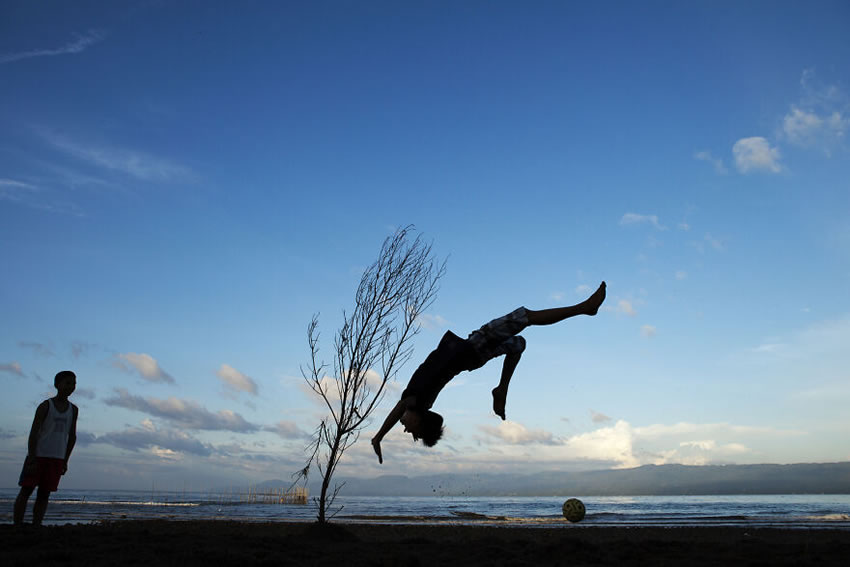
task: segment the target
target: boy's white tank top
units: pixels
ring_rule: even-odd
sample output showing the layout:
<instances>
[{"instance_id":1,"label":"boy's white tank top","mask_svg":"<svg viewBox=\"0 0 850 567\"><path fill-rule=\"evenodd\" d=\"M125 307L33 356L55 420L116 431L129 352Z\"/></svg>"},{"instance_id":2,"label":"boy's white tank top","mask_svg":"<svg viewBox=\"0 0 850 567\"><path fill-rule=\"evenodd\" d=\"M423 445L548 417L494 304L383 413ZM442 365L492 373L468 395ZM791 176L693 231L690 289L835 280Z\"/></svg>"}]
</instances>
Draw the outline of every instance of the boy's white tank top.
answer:
<instances>
[{"instance_id":1,"label":"boy's white tank top","mask_svg":"<svg viewBox=\"0 0 850 567\"><path fill-rule=\"evenodd\" d=\"M66 454L68 439L73 417L73 404L68 403L68 407L65 412L59 412L55 406L52 399L48 399L49 407L47 415L42 425L39 435L36 456L53 458L64 459Z\"/></svg>"}]
</instances>

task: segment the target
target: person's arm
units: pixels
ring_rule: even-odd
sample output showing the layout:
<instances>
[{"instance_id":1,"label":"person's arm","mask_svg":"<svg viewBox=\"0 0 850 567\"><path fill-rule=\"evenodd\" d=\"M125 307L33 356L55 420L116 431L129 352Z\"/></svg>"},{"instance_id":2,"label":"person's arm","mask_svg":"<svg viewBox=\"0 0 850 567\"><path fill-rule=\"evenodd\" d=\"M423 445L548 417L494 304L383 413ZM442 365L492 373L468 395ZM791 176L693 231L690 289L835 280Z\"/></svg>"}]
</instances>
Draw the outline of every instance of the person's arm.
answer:
<instances>
[{"instance_id":1,"label":"person's arm","mask_svg":"<svg viewBox=\"0 0 850 567\"><path fill-rule=\"evenodd\" d=\"M72 418L72 422L70 427L68 440L63 469L63 475L68 469L68 461L75 445L76 439L76 426L78 414L78 409L75 405L71 405L73 413Z\"/></svg>"},{"instance_id":2,"label":"person's arm","mask_svg":"<svg viewBox=\"0 0 850 567\"><path fill-rule=\"evenodd\" d=\"M49 408L49 402L46 400L37 407L28 440L28 452L27 456L34 458L36 457L39 434L44 421L46 418Z\"/></svg>"},{"instance_id":3,"label":"person's arm","mask_svg":"<svg viewBox=\"0 0 850 567\"><path fill-rule=\"evenodd\" d=\"M384 437L399 421L413 399L409 397L399 401L393 409L389 413L380 429L371 440L373 448L379 459L379 463L382 463L382 455L380 443Z\"/></svg>"}]
</instances>

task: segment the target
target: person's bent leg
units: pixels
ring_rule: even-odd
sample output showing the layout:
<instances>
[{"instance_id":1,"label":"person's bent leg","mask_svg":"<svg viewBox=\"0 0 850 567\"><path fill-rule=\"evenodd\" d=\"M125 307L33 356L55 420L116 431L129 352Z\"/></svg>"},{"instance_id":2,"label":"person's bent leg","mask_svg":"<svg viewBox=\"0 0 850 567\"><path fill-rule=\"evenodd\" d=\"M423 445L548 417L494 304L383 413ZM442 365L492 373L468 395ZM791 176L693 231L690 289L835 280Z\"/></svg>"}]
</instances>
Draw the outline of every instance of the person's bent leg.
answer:
<instances>
[{"instance_id":1,"label":"person's bent leg","mask_svg":"<svg viewBox=\"0 0 850 567\"><path fill-rule=\"evenodd\" d=\"M491 391L493 399L493 410L502 420L506 420L505 407L509 384L518 363L521 357L521 351L514 353L508 353L504 361L499 385Z\"/></svg>"},{"instance_id":2,"label":"person's bent leg","mask_svg":"<svg viewBox=\"0 0 850 567\"><path fill-rule=\"evenodd\" d=\"M39 488L33 510L33 525L41 526L41 525L47 509L50 495L50 490L40 487Z\"/></svg>"},{"instance_id":3,"label":"person's bent leg","mask_svg":"<svg viewBox=\"0 0 850 567\"><path fill-rule=\"evenodd\" d=\"M527 310L527 314L529 325L548 325L556 323L568 318L579 315L587 315L591 316L596 315L606 296L606 283L603 281L597 290L586 300L576 305L535 311L531 310Z\"/></svg>"},{"instance_id":4,"label":"person's bent leg","mask_svg":"<svg viewBox=\"0 0 850 567\"><path fill-rule=\"evenodd\" d=\"M29 497L30 497L34 489L35 488L26 486L21 488L14 504L13 515L13 520L15 525L21 525L23 521Z\"/></svg>"}]
</instances>

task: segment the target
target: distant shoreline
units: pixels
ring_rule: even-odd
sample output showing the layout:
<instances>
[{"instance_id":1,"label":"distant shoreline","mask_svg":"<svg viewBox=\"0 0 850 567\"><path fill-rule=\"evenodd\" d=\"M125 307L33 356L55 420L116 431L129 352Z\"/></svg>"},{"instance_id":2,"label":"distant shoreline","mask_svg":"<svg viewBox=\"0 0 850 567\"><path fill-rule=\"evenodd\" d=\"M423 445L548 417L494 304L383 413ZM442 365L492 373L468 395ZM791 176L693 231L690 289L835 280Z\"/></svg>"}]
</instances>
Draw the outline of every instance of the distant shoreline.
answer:
<instances>
[{"instance_id":1,"label":"distant shoreline","mask_svg":"<svg viewBox=\"0 0 850 567\"><path fill-rule=\"evenodd\" d=\"M850 553L850 534L839 530L703 527L659 528L655 527L605 528L566 524L556 528L528 528L473 526L354 525L333 523L325 530L311 523L248 523L225 521L157 521L106 522L87 525L46 526L41 529L0 525L4 565L113 565L117 562L142 565L205 565L352 565L443 565L447 566L544 565L714 565L754 564L773 565L843 565Z\"/></svg>"}]
</instances>

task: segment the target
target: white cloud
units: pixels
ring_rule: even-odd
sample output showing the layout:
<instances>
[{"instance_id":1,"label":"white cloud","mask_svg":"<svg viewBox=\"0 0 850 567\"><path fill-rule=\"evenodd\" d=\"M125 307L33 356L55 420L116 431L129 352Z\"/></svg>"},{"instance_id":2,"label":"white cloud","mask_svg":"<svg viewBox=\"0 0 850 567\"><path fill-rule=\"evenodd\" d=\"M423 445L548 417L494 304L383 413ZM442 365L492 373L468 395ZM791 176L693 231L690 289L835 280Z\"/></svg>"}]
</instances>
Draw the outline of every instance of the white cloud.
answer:
<instances>
[{"instance_id":1,"label":"white cloud","mask_svg":"<svg viewBox=\"0 0 850 567\"><path fill-rule=\"evenodd\" d=\"M783 123L783 130L789 141L803 145L807 145L811 143L818 132L822 127L825 122L813 112L807 112L793 106L791 110L784 118Z\"/></svg>"},{"instance_id":2,"label":"white cloud","mask_svg":"<svg viewBox=\"0 0 850 567\"><path fill-rule=\"evenodd\" d=\"M601 428L587 433L576 435L567 439L564 445L568 450L578 458L603 461L612 461L618 464L618 468L628 468L638 466L643 463L633 453L633 434L631 426L623 420L619 420L613 426Z\"/></svg>"},{"instance_id":3,"label":"white cloud","mask_svg":"<svg viewBox=\"0 0 850 567\"><path fill-rule=\"evenodd\" d=\"M772 173L778 173L782 171L782 167L779 161L781 156L778 149L770 146L769 142L764 137L750 137L738 140L734 145L732 150L735 158L736 166L739 172L746 174L755 171L766 171Z\"/></svg>"},{"instance_id":4,"label":"white cloud","mask_svg":"<svg viewBox=\"0 0 850 567\"><path fill-rule=\"evenodd\" d=\"M675 279L679 281L685 280L688 276L687 272L686 272L682 270L679 270L675 272Z\"/></svg>"},{"instance_id":5,"label":"white cloud","mask_svg":"<svg viewBox=\"0 0 850 567\"><path fill-rule=\"evenodd\" d=\"M58 48L44 48L5 54L0 56L0 64L3 64L35 57L54 56L80 53L84 51L89 47L101 41L105 36L102 32L95 30L91 30L83 35L78 35L76 40Z\"/></svg>"},{"instance_id":6,"label":"white cloud","mask_svg":"<svg viewBox=\"0 0 850 567\"><path fill-rule=\"evenodd\" d=\"M144 379L151 382L163 382L173 384L175 383L174 378L162 369L156 359L145 353L118 353L113 360L114 366L131 374L134 370Z\"/></svg>"},{"instance_id":7,"label":"white cloud","mask_svg":"<svg viewBox=\"0 0 850 567\"><path fill-rule=\"evenodd\" d=\"M593 289L590 285L584 284L582 284L577 286L575 290L576 294L583 295L590 294L593 290Z\"/></svg>"},{"instance_id":8,"label":"white cloud","mask_svg":"<svg viewBox=\"0 0 850 567\"><path fill-rule=\"evenodd\" d=\"M642 336L649 338L655 337L656 333L656 327L651 325L643 325L640 331Z\"/></svg>"},{"instance_id":9,"label":"white cloud","mask_svg":"<svg viewBox=\"0 0 850 567\"><path fill-rule=\"evenodd\" d=\"M689 231L691 227L688 223L683 221L684 222L680 222L677 226L678 229L684 231Z\"/></svg>"},{"instance_id":10,"label":"white cloud","mask_svg":"<svg viewBox=\"0 0 850 567\"><path fill-rule=\"evenodd\" d=\"M623 226L638 224L649 224L659 230L666 230L666 227L660 224L659 220L657 215L645 215L634 213L625 213L618 223Z\"/></svg>"},{"instance_id":11,"label":"white cloud","mask_svg":"<svg viewBox=\"0 0 850 567\"><path fill-rule=\"evenodd\" d=\"M709 151L699 151L694 154L694 158L700 161L704 161L712 164L716 173L723 175L727 174L728 170L724 164L722 159L714 157Z\"/></svg>"},{"instance_id":12,"label":"white cloud","mask_svg":"<svg viewBox=\"0 0 850 567\"><path fill-rule=\"evenodd\" d=\"M236 391L242 391L257 395L258 389L256 382L250 377L244 374L227 364L222 364L220 368L216 373L220 380L229 388Z\"/></svg>"}]
</instances>

